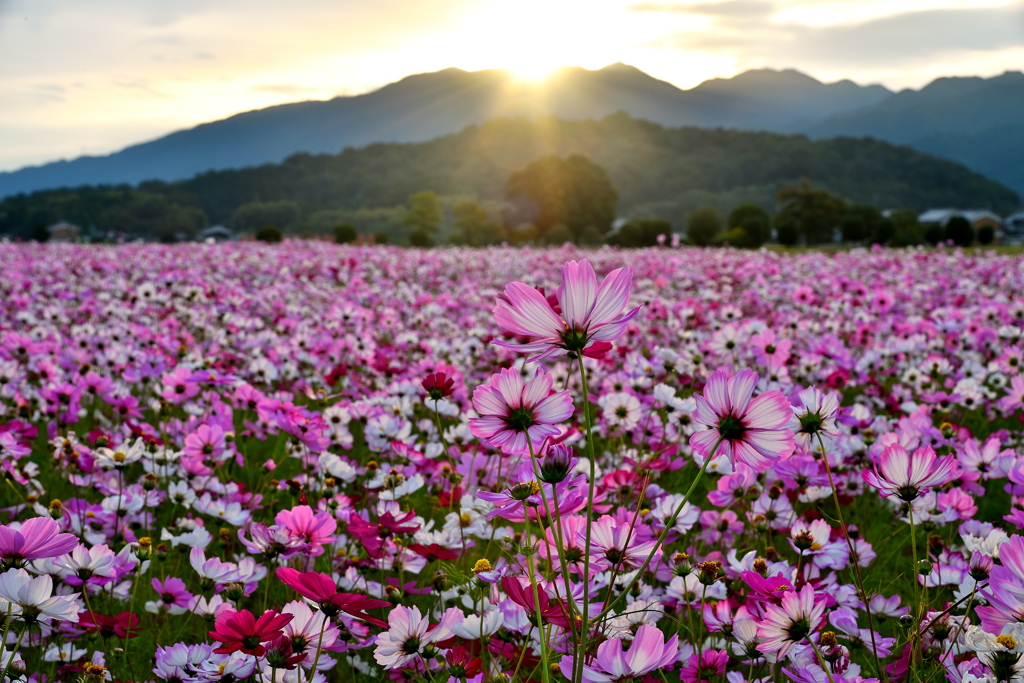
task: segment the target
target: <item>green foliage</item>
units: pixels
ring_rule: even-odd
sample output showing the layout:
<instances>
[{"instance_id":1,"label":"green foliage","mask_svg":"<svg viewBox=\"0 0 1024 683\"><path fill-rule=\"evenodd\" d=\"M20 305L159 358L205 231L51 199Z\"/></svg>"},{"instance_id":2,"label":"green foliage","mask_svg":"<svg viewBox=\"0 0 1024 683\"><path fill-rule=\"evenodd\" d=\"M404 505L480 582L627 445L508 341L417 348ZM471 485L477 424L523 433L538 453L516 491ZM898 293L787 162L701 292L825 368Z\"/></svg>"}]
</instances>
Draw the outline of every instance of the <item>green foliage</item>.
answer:
<instances>
[{"instance_id":1,"label":"green foliage","mask_svg":"<svg viewBox=\"0 0 1024 683\"><path fill-rule=\"evenodd\" d=\"M334 230L334 234L335 242L341 244L346 244L354 242L358 239L358 230L352 225L343 223L336 226Z\"/></svg>"},{"instance_id":2,"label":"green foliage","mask_svg":"<svg viewBox=\"0 0 1024 683\"><path fill-rule=\"evenodd\" d=\"M848 207L842 217L840 224L843 240L849 242L859 242L866 241L872 244L889 245L895 234L895 226L889 219L885 218L879 209L873 206L864 204L855 204Z\"/></svg>"},{"instance_id":3,"label":"green foliage","mask_svg":"<svg viewBox=\"0 0 1024 683\"><path fill-rule=\"evenodd\" d=\"M708 246L714 244L722 231L723 223L721 216L714 207L705 205L698 208L686 218L686 235L690 242L697 246Z\"/></svg>"},{"instance_id":4,"label":"green foliage","mask_svg":"<svg viewBox=\"0 0 1024 683\"><path fill-rule=\"evenodd\" d=\"M492 219L486 210L474 201L463 200L456 203L452 208L452 222L453 234L450 241L455 244L470 246L483 246L500 242L502 235L501 227L497 220Z\"/></svg>"},{"instance_id":5,"label":"green foliage","mask_svg":"<svg viewBox=\"0 0 1024 683\"><path fill-rule=\"evenodd\" d=\"M505 187L505 196L511 200L520 200L519 211L524 214L525 221L535 225L541 236L558 225L564 226L575 236L580 236L586 228L594 228L603 234L609 232L616 215L618 195L606 171L586 157L578 154L573 154L565 158L554 155L547 155L510 174Z\"/></svg>"},{"instance_id":6,"label":"green foliage","mask_svg":"<svg viewBox=\"0 0 1024 683\"><path fill-rule=\"evenodd\" d=\"M416 247L424 248L433 246L434 242L429 232L420 226L411 232L409 236L409 242L411 246Z\"/></svg>"},{"instance_id":7,"label":"green foliage","mask_svg":"<svg viewBox=\"0 0 1024 683\"><path fill-rule=\"evenodd\" d=\"M995 229L990 225L987 224L982 226L978 229L976 234L979 244L987 246L993 242L995 237Z\"/></svg>"},{"instance_id":8,"label":"green foliage","mask_svg":"<svg viewBox=\"0 0 1024 683\"><path fill-rule=\"evenodd\" d=\"M574 243L574 234L564 225L559 224L551 227L542 237L544 244L550 246L560 246L569 243Z\"/></svg>"},{"instance_id":9,"label":"green foliage","mask_svg":"<svg viewBox=\"0 0 1024 683\"><path fill-rule=\"evenodd\" d=\"M673 232L672 225L669 221L657 218L640 218L630 220L619 228L617 232L609 237L607 241L610 244L628 248L635 248L652 247L657 245L659 235L664 235L667 240Z\"/></svg>"},{"instance_id":10,"label":"green foliage","mask_svg":"<svg viewBox=\"0 0 1024 683\"><path fill-rule=\"evenodd\" d=\"M389 234L385 232L379 232L374 234L374 244L384 245L389 244L391 240Z\"/></svg>"},{"instance_id":11,"label":"green foliage","mask_svg":"<svg viewBox=\"0 0 1024 683\"><path fill-rule=\"evenodd\" d=\"M894 229L890 245L896 247L917 246L925 243L925 232L923 227L919 222L916 212L909 209L897 209L890 214L889 219Z\"/></svg>"},{"instance_id":12,"label":"green foliage","mask_svg":"<svg viewBox=\"0 0 1024 683\"><path fill-rule=\"evenodd\" d=\"M775 227L777 240L781 245L789 247L795 246L799 240L800 236L800 227L796 220L793 216L782 214L777 214L775 218Z\"/></svg>"},{"instance_id":13,"label":"green foliage","mask_svg":"<svg viewBox=\"0 0 1024 683\"><path fill-rule=\"evenodd\" d=\"M938 223L927 223L922 225L924 238L927 243L934 246L945 240L945 234L942 225Z\"/></svg>"},{"instance_id":14,"label":"green foliage","mask_svg":"<svg viewBox=\"0 0 1024 683\"><path fill-rule=\"evenodd\" d=\"M754 240L744 228L740 227L734 227L720 234L716 240L716 244L726 245L739 248L753 248L760 245L755 244Z\"/></svg>"},{"instance_id":15,"label":"green foliage","mask_svg":"<svg viewBox=\"0 0 1024 683\"><path fill-rule=\"evenodd\" d=\"M808 244L831 242L834 228L838 227L846 210L845 201L827 191L815 188L807 178L800 180L799 185L783 188L776 193L776 199L782 206L776 217L776 221L792 222L796 227L798 235Z\"/></svg>"},{"instance_id":16,"label":"green foliage","mask_svg":"<svg viewBox=\"0 0 1024 683\"><path fill-rule=\"evenodd\" d=\"M753 248L759 247L769 239L771 228L771 217L768 211L758 204L746 203L735 207L729 214L727 222L727 227L731 233L734 229L742 229L745 234L746 246ZM730 244L741 246L737 243L730 240ZM740 239L738 235L734 235L733 239Z\"/></svg>"},{"instance_id":17,"label":"green foliage","mask_svg":"<svg viewBox=\"0 0 1024 683\"><path fill-rule=\"evenodd\" d=\"M277 200L265 202L248 202L235 209L228 220L228 226L238 231L246 231L255 229L260 226L271 225L276 226L283 230L288 230L297 222L301 213L300 205L295 200Z\"/></svg>"},{"instance_id":18,"label":"green foliage","mask_svg":"<svg viewBox=\"0 0 1024 683\"><path fill-rule=\"evenodd\" d=\"M852 202L905 207L920 211L937 206L989 206L999 214L1017 209L1020 199L1014 192L956 164L875 140L843 138L813 141L803 136L692 128L668 128L620 114L597 121L562 121L552 118L497 119L432 141L414 144L376 144L331 155L297 154L280 163L242 169L210 172L176 183L146 182L135 188L124 185L50 190L0 199L0 234L30 236L32 231L64 219L82 227L84 234L103 236L110 232L146 237L153 221L136 222L132 215L106 209L124 206L135 194L161 197L169 206L192 207L200 212L174 213L172 233L205 214L204 227L212 222L229 224L234 213L248 203L297 202L302 222L290 226L277 219L253 222L247 232L266 224L329 235L339 222L354 225L362 235L386 231L393 241L405 238L411 228L402 224L408 197L428 187L440 197L473 198L483 206L502 200L510 171L548 155L582 154L607 171L607 178L618 194L615 216L659 216L680 227L691 212L705 203L723 212L747 202L771 207L775 193L805 177ZM527 221L509 220L507 226Z\"/></svg>"},{"instance_id":19,"label":"green foliage","mask_svg":"<svg viewBox=\"0 0 1024 683\"><path fill-rule=\"evenodd\" d=\"M952 240L955 245L966 247L972 244L975 236L973 227L965 217L961 216L953 216L947 222L944 229L944 237L948 240Z\"/></svg>"},{"instance_id":20,"label":"green foliage","mask_svg":"<svg viewBox=\"0 0 1024 683\"><path fill-rule=\"evenodd\" d=\"M271 225L267 225L258 229L255 234L255 239L262 242L269 243L279 243L283 240L283 235L281 230L275 226Z\"/></svg>"},{"instance_id":21,"label":"green foliage","mask_svg":"<svg viewBox=\"0 0 1024 683\"><path fill-rule=\"evenodd\" d=\"M434 243L429 236L437 232L440 227L442 216L442 208L438 195L431 191L419 191L408 197L408 210L403 219L403 224L411 228L410 241L414 246L427 246L414 243L412 235L418 234L417 240L422 241L425 234L430 244Z\"/></svg>"}]
</instances>

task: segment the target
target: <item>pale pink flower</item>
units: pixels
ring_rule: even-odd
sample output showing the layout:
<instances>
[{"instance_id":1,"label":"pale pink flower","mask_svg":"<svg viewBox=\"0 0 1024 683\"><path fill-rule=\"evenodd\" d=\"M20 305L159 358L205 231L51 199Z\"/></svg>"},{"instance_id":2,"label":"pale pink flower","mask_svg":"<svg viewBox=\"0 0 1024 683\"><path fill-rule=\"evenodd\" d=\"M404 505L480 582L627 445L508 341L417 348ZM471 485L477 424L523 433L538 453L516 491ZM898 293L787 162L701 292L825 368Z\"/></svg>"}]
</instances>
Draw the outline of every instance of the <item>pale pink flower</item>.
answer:
<instances>
[{"instance_id":1,"label":"pale pink flower","mask_svg":"<svg viewBox=\"0 0 1024 683\"><path fill-rule=\"evenodd\" d=\"M470 420L470 431L487 445L499 449L508 454L516 454L528 452L527 437L534 450L539 450L545 439L559 434L559 429L553 425L567 419L574 411L570 394L566 391L552 392L552 377L544 372L538 372L534 379L524 384L521 374L515 368L508 368L492 376L489 384L478 386L473 395L473 406L481 416Z\"/></svg>"},{"instance_id":2,"label":"pale pink flower","mask_svg":"<svg viewBox=\"0 0 1024 683\"><path fill-rule=\"evenodd\" d=\"M788 458L795 449L794 434L786 427L792 416L792 409L787 399L778 391L769 391L751 398L759 376L751 370L743 370L731 378L725 370L718 370L709 377L703 395L695 395L697 408L694 414L695 423L705 425L707 429L696 431L690 438L690 445L704 458L708 458L716 442L721 441L715 455L724 455L732 462L743 462L758 472L763 472L776 462Z\"/></svg>"},{"instance_id":3,"label":"pale pink flower","mask_svg":"<svg viewBox=\"0 0 1024 683\"><path fill-rule=\"evenodd\" d=\"M494 313L499 326L518 335L534 338L526 344L498 343L503 346L527 353L535 353L534 359L545 357L564 351L576 357L597 342L610 342L622 335L627 324L639 310L639 306L623 314L628 304L632 278L630 269L614 269L598 286L595 271L587 260L567 262L562 269L563 282L553 295L558 304L557 308L538 290L520 282L509 283L499 298Z\"/></svg>"}]
</instances>

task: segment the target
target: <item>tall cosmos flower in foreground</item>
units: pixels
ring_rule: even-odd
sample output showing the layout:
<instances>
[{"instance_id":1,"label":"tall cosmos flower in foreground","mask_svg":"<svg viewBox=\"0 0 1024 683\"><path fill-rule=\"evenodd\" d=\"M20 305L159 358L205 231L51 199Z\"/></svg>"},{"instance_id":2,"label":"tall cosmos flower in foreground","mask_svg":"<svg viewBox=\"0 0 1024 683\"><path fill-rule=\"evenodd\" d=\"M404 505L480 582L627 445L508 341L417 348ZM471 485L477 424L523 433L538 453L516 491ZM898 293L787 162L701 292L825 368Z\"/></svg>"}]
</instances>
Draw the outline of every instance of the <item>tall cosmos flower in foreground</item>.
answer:
<instances>
[{"instance_id":1,"label":"tall cosmos flower in foreground","mask_svg":"<svg viewBox=\"0 0 1024 683\"><path fill-rule=\"evenodd\" d=\"M938 460L934 451L929 447L918 448L910 455L900 443L893 443L883 450L876 464L875 471L865 471L861 473L865 482L877 489L883 497L895 496L908 503L914 500L927 489L943 485L953 479L956 474L956 461L954 456L947 456Z\"/></svg>"},{"instance_id":2,"label":"tall cosmos flower in foreground","mask_svg":"<svg viewBox=\"0 0 1024 683\"><path fill-rule=\"evenodd\" d=\"M470 429L473 435L483 440L487 446L498 448L508 454L520 454L528 451L527 438L535 450L539 449L545 438L559 434L559 430L553 425L567 419L574 410L570 394L566 391L552 392L553 381L550 375L540 372L529 382L525 383L517 370L509 367L492 376L489 384L478 386L473 395L473 406L481 416L470 420Z\"/></svg>"},{"instance_id":3,"label":"tall cosmos flower in foreground","mask_svg":"<svg viewBox=\"0 0 1024 683\"><path fill-rule=\"evenodd\" d=\"M711 374L702 395L695 395L697 408L694 414L694 420L708 428L694 432L690 439L690 445L703 457L708 458L715 443L722 440L715 454L724 454L732 462L743 462L757 472L763 472L776 462L788 458L795 448L794 435L787 427L792 415L791 404L780 391L768 391L752 399L753 391L759 376L751 370L744 370L731 377L722 369Z\"/></svg>"},{"instance_id":4,"label":"tall cosmos flower in foreground","mask_svg":"<svg viewBox=\"0 0 1024 683\"><path fill-rule=\"evenodd\" d=\"M493 312L500 327L521 336L534 338L526 344L519 344L498 342L501 346L528 353L536 353L534 360L562 352L578 355L599 341L607 344L621 336L627 323L639 312L639 306L623 314L628 303L632 279L631 270L623 268L617 269L608 274L599 286L594 269L587 260L567 262L562 269L563 282L553 295L558 304L557 308L535 288L520 282L508 283Z\"/></svg>"}]
</instances>

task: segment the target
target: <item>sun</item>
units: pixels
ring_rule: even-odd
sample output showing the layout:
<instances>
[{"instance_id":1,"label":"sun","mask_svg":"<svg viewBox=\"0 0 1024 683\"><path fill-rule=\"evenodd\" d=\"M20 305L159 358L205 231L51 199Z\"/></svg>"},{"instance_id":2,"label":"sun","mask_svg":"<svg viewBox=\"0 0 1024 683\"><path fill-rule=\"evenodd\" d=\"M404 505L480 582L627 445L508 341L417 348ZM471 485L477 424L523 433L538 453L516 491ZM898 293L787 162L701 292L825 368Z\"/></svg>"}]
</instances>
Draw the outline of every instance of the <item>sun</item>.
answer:
<instances>
[{"instance_id":1,"label":"sun","mask_svg":"<svg viewBox=\"0 0 1024 683\"><path fill-rule=\"evenodd\" d=\"M539 82L545 80L560 68L561 64L551 60L545 55L539 54L537 55L520 55L515 61L511 63L508 69L517 80L533 82Z\"/></svg>"}]
</instances>

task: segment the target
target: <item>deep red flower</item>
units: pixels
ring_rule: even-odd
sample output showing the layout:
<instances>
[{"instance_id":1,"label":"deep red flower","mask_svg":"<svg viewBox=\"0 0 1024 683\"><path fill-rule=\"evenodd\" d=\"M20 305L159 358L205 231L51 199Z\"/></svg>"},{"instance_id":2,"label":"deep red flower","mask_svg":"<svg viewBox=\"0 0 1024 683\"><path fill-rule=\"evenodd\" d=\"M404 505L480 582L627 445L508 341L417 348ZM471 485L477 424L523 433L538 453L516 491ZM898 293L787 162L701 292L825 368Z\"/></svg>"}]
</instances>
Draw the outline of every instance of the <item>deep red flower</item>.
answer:
<instances>
[{"instance_id":1,"label":"deep red flower","mask_svg":"<svg viewBox=\"0 0 1024 683\"><path fill-rule=\"evenodd\" d=\"M542 620L548 623L568 629L570 625L565 604L563 600L553 601L543 589L538 586L537 597ZM537 611L537 603L534 598L533 590L531 586L523 587L517 578L507 576L502 578L501 583L502 587L512 601L525 608L530 619L535 619Z\"/></svg>"},{"instance_id":2,"label":"deep red flower","mask_svg":"<svg viewBox=\"0 0 1024 683\"><path fill-rule=\"evenodd\" d=\"M467 649L461 645L453 647L449 650L446 656L446 660L449 676L460 679L465 679L475 676L481 672L482 668L482 660L478 658L473 658Z\"/></svg>"},{"instance_id":3,"label":"deep red flower","mask_svg":"<svg viewBox=\"0 0 1024 683\"><path fill-rule=\"evenodd\" d=\"M442 372L428 374L424 379L421 384L423 388L427 393L429 398L436 401L451 396L454 391L454 380Z\"/></svg>"},{"instance_id":4,"label":"deep red flower","mask_svg":"<svg viewBox=\"0 0 1024 683\"><path fill-rule=\"evenodd\" d=\"M412 544L408 546L409 549L430 561L441 560L456 560L460 554L456 551L433 543L428 546L420 544Z\"/></svg>"},{"instance_id":5,"label":"deep red flower","mask_svg":"<svg viewBox=\"0 0 1024 683\"><path fill-rule=\"evenodd\" d=\"M88 611L80 612L77 626L91 632L99 633L104 639L115 635L121 639L138 637L138 630L139 618L135 613L124 612L114 616L108 616Z\"/></svg>"},{"instance_id":6,"label":"deep red flower","mask_svg":"<svg viewBox=\"0 0 1024 683\"><path fill-rule=\"evenodd\" d=\"M377 557L383 545L383 540L393 535L400 534L413 533L419 529L419 525L406 525L405 522L412 520L415 516L414 512L403 513L400 517L396 517L390 512L386 512L378 518L378 524L368 522L357 515L353 515L347 529L348 533L357 538L372 557Z\"/></svg>"},{"instance_id":7,"label":"deep red flower","mask_svg":"<svg viewBox=\"0 0 1024 683\"><path fill-rule=\"evenodd\" d=\"M243 610L239 612L223 612L216 620L216 630L208 632L209 638L223 644L212 652L219 654L227 654L238 651L259 657L265 655L266 649L262 643L273 641L283 635L282 628L292 620L293 614L279 614L273 610L267 611L257 620L249 610Z\"/></svg>"},{"instance_id":8,"label":"deep red flower","mask_svg":"<svg viewBox=\"0 0 1024 683\"><path fill-rule=\"evenodd\" d=\"M300 572L292 568L282 567L276 570L278 578L301 595L316 602L320 610L328 617L334 617L341 611L355 617L384 628L388 628L388 623L366 614L363 610L391 605L388 601L371 598L359 594L338 592L336 582L327 575L315 572Z\"/></svg>"}]
</instances>

